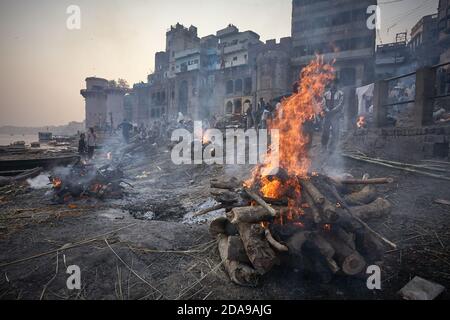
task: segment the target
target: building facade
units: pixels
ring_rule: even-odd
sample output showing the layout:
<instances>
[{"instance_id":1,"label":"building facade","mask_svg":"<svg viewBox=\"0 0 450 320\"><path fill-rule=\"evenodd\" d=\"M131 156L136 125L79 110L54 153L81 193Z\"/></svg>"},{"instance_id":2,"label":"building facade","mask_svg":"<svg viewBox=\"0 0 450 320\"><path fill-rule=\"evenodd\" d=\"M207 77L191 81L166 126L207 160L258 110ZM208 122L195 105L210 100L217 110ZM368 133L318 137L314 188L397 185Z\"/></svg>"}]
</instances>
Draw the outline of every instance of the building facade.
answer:
<instances>
[{"instance_id":1,"label":"building facade","mask_svg":"<svg viewBox=\"0 0 450 320\"><path fill-rule=\"evenodd\" d=\"M124 97L126 90L113 85L106 79L94 77L86 78L86 88L81 90L81 94L85 99L86 128L97 128L99 129L114 128L123 121L125 116L124 107Z\"/></svg>"},{"instance_id":2,"label":"building facade","mask_svg":"<svg viewBox=\"0 0 450 320\"><path fill-rule=\"evenodd\" d=\"M425 16L419 20L417 24L411 29L410 40L408 44L413 62L416 69L422 67L435 65L439 63L441 50L438 41L439 37L438 28L438 14L434 14Z\"/></svg>"},{"instance_id":3,"label":"building facade","mask_svg":"<svg viewBox=\"0 0 450 320\"><path fill-rule=\"evenodd\" d=\"M376 34L375 29L369 29L366 24L371 15L367 13L368 6L377 4L377 0L293 0L292 22L293 64L299 70L310 62L316 54L322 54L328 62L335 60L335 66L341 86L358 87L371 82L373 78L374 69L375 41Z\"/></svg>"},{"instance_id":4,"label":"building facade","mask_svg":"<svg viewBox=\"0 0 450 320\"><path fill-rule=\"evenodd\" d=\"M290 61L291 41L289 37L281 39L279 43L272 39L265 43L261 42L259 35L252 31L241 31L234 25L229 25L215 34L199 38L196 27L192 26L188 28L176 23L166 34L166 51L156 53L154 72L148 76L147 82L135 84L132 91L125 98L125 113L130 120L138 125L147 125L165 116L174 120L179 113L196 120L207 119L212 116L235 115L242 114L262 96L268 101L274 97L287 94L291 89L291 66Z\"/></svg>"},{"instance_id":5,"label":"building facade","mask_svg":"<svg viewBox=\"0 0 450 320\"><path fill-rule=\"evenodd\" d=\"M117 120L123 117L138 125L148 125L164 117L174 119L180 113L194 120L200 120L213 116L238 115L244 113L250 105L256 106L261 97L268 101L292 93L293 83L297 81L302 68L315 58L315 54L323 54L326 60L333 61L342 87L351 89L372 82L374 77L375 30L370 30L366 25L370 14L366 13L369 5L376 4L377 0L293 0L292 21L292 37L288 37L262 42L259 35L252 31L240 31L238 27L231 24L211 35L199 37L196 26L186 27L178 23L170 28L166 34L166 49L155 54L154 72L147 77L147 81L135 84L130 92L126 92L122 98L113 95L108 99L104 98L108 93L103 89L98 92L92 92L88 89L81 91L86 100L86 117L89 124L111 123L115 127ZM108 110L119 110L118 103L121 98L123 102L122 113L111 118Z\"/></svg>"},{"instance_id":6,"label":"building facade","mask_svg":"<svg viewBox=\"0 0 450 320\"><path fill-rule=\"evenodd\" d=\"M438 19L439 43L441 50L440 63L450 62L450 0L439 0Z\"/></svg>"}]
</instances>

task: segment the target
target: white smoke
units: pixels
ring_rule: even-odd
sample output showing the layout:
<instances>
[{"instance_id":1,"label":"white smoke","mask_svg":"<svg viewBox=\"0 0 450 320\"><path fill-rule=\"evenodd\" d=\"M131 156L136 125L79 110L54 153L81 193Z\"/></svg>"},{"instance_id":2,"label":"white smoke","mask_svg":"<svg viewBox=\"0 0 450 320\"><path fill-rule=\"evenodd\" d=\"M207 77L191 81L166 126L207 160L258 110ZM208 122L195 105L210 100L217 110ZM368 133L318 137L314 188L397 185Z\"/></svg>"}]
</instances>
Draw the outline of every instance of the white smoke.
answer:
<instances>
[{"instance_id":1,"label":"white smoke","mask_svg":"<svg viewBox=\"0 0 450 320\"><path fill-rule=\"evenodd\" d=\"M32 179L28 179L27 182L30 186L31 188L36 189L46 189L51 188L50 182L48 176L48 174L42 174Z\"/></svg>"}]
</instances>

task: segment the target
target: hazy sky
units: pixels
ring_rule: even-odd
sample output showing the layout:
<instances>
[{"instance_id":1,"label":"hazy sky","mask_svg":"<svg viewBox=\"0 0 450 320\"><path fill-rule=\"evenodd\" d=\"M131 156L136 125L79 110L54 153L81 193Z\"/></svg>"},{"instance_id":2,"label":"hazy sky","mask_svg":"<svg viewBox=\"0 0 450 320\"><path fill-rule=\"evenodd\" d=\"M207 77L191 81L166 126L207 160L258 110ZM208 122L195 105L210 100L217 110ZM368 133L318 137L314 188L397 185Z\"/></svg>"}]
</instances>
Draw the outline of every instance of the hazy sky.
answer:
<instances>
[{"instance_id":1,"label":"hazy sky","mask_svg":"<svg viewBox=\"0 0 450 320\"><path fill-rule=\"evenodd\" d=\"M84 79L88 76L97 76L111 79L124 78L131 84L145 80L154 63L154 53L165 49L165 33L171 24L180 23L197 26L200 36L211 34L232 22L242 30L252 30L260 34L262 40L289 36L291 32L291 0L94 0L0 0L0 125L13 125L34 126L64 124L72 120L79 121L84 120L84 101L78 91L85 86ZM408 30L420 17L437 11L438 0L381 0L382 27L378 41L390 42L397 32ZM66 28L67 8L71 3L81 7L81 29L71 31Z\"/></svg>"}]
</instances>

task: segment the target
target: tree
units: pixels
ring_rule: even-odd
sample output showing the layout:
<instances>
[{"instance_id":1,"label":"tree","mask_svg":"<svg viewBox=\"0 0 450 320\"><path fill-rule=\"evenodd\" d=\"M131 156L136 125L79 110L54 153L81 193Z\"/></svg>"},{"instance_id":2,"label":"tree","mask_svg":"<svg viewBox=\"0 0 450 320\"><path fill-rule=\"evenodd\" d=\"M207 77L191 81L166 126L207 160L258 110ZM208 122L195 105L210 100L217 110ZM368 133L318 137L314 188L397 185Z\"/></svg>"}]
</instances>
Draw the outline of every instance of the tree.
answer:
<instances>
[{"instance_id":1,"label":"tree","mask_svg":"<svg viewBox=\"0 0 450 320\"><path fill-rule=\"evenodd\" d=\"M129 85L127 81L125 79L119 78L117 81L117 86L120 88L125 89L129 89Z\"/></svg>"}]
</instances>

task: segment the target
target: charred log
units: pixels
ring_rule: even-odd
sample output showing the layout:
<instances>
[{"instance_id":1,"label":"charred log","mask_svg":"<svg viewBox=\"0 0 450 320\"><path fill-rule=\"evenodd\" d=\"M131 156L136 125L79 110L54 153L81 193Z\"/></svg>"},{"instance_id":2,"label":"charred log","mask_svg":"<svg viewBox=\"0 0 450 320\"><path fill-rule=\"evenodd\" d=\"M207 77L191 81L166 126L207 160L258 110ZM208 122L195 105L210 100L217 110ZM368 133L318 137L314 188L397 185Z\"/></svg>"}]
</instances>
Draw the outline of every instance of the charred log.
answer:
<instances>
[{"instance_id":1,"label":"charred log","mask_svg":"<svg viewBox=\"0 0 450 320\"><path fill-rule=\"evenodd\" d=\"M261 225L257 224L239 223L237 226L240 236L245 248L247 255L253 266L258 273L262 275L267 273L272 269L274 265L278 263L278 259L274 251L270 246L266 239L264 229Z\"/></svg>"},{"instance_id":2,"label":"charred log","mask_svg":"<svg viewBox=\"0 0 450 320\"><path fill-rule=\"evenodd\" d=\"M209 227L209 231L212 237L215 238L220 234L224 234L228 236L233 236L238 234L238 230L237 229L227 218L223 217L219 217L211 222Z\"/></svg>"},{"instance_id":3,"label":"charred log","mask_svg":"<svg viewBox=\"0 0 450 320\"><path fill-rule=\"evenodd\" d=\"M377 192L376 188L372 185L368 185L363 188L363 189L359 191L346 196L344 198L347 204L352 205L361 205L368 204L376 200L377 198Z\"/></svg>"},{"instance_id":4,"label":"charred log","mask_svg":"<svg viewBox=\"0 0 450 320\"><path fill-rule=\"evenodd\" d=\"M254 269L247 265L237 261L230 259L229 254L229 249L230 244L228 236L221 234L218 238L219 242L218 246L221 259L225 269L228 275L233 282L239 285L244 286L248 286L253 287L258 284L258 274Z\"/></svg>"},{"instance_id":5,"label":"charred log","mask_svg":"<svg viewBox=\"0 0 450 320\"><path fill-rule=\"evenodd\" d=\"M244 223L258 223L268 221L272 221L273 217L267 210L259 206L250 206L248 207L240 207L232 209L227 215L227 216L233 224Z\"/></svg>"},{"instance_id":6,"label":"charred log","mask_svg":"<svg viewBox=\"0 0 450 320\"><path fill-rule=\"evenodd\" d=\"M361 206L353 207L352 211L355 216L363 220L374 218L379 218L391 214L392 206L388 200L382 198L378 198L370 204Z\"/></svg>"}]
</instances>

